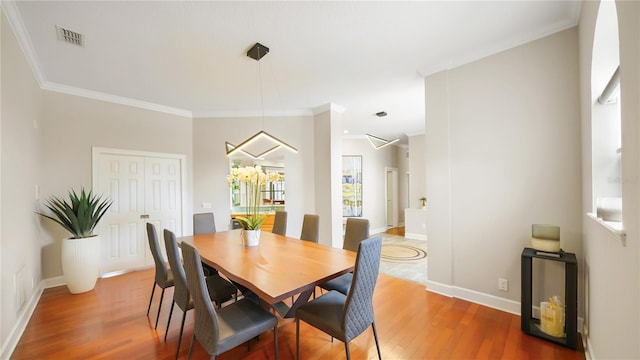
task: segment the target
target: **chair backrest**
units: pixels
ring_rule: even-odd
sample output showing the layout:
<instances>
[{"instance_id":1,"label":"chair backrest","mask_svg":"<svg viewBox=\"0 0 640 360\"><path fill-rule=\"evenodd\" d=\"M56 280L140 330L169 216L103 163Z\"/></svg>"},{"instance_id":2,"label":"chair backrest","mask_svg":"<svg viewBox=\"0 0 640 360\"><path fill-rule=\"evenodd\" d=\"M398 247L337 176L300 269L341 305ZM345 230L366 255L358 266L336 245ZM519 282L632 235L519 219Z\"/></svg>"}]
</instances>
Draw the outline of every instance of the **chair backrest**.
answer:
<instances>
[{"instance_id":1,"label":"chair backrest","mask_svg":"<svg viewBox=\"0 0 640 360\"><path fill-rule=\"evenodd\" d=\"M287 219L287 212L285 211L276 211L275 214L273 227L272 232L273 233L281 235L286 235Z\"/></svg>"},{"instance_id":2,"label":"chair backrest","mask_svg":"<svg viewBox=\"0 0 640 360\"><path fill-rule=\"evenodd\" d=\"M356 261L350 288L345 303L342 316L342 327L345 332L346 342L347 342L359 335L373 323L374 319L372 299L375 286L377 281L379 269L381 252L382 238L378 236L360 242L357 253Z\"/></svg>"},{"instance_id":3,"label":"chair backrest","mask_svg":"<svg viewBox=\"0 0 640 360\"><path fill-rule=\"evenodd\" d=\"M242 229L243 227L240 221L234 218L233 217L230 221L231 230L238 229Z\"/></svg>"},{"instance_id":4,"label":"chair backrest","mask_svg":"<svg viewBox=\"0 0 640 360\"><path fill-rule=\"evenodd\" d=\"M169 270L166 265L160 249L156 230L155 226L151 223L147 223L146 227L148 238L149 246L154 260L155 266L155 282L158 284L162 284L168 280L169 276Z\"/></svg>"},{"instance_id":5,"label":"chair backrest","mask_svg":"<svg viewBox=\"0 0 640 360\"><path fill-rule=\"evenodd\" d=\"M368 219L348 218L346 222L343 249L345 249L353 251L357 251L359 243L365 239L369 238L369 223Z\"/></svg>"},{"instance_id":6,"label":"chair backrest","mask_svg":"<svg viewBox=\"0 0 640 360\"><path fill-rule=\"evenodd\" d=\"M194 332L196 337L204 349L210 354L214 354L219 340L219 329L217 316L209 297L205 280L200 256L197 250L189 244L183 242L181 246L183 255L185 272L189 288L194 304L195 319Z\"/></svg>"},{"instance_id":7,"label":"chair backrest","mask_svg":"<svg viewBox=\"0 0 640 360\"><path fill-rule=\"evenodd\" d=\"M174 283L174 294L173 296L174 300L183 311L190 309L190 295L185 273L180 257L176 238L174 233L166 229L165 229L163 234L168 260L173 273Z\"/></svg>"},{"instance_id":8,"label":"chair backrest","mask_svg":"<svg viewBox=\"0 0 640 360\"><path fill-rule=\"evenodd\" d=\"M317 243L318 243L319 233L319 216L312 214L305 214L303 220L302 229L300 237L301 240L311 241Z\"/></svg>"},{"instance_id":9,"label":"chair backrest","mask_svg":"<svg viewBox=\"0 0 640 360\"><path fill-rule=\"evenodd\" d=\"M216 232L215 222L213 213L197 213L193 215L193 221L194 235L210 233Z\"/></svg>"}]
</instances>

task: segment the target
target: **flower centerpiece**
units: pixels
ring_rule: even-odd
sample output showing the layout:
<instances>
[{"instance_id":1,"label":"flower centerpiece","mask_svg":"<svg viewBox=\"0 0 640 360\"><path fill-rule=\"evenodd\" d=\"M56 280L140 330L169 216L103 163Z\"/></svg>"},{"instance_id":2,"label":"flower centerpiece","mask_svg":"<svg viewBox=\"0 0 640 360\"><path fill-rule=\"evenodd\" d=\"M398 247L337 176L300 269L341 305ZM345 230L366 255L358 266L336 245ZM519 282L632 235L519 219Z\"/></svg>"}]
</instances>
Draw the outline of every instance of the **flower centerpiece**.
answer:
<instances>
[{"instance_id":1,"label":"flower centerpiece","mask_svg":"<svg viewBox=\"0 0 640 360\"><path fill-rule=\"evenodd\" d=\"M241 224L246 231L256 231L259 239L259 231L261 226L265 219L265 215L260 213L260 206L262 202L260 194L262 186L268 182L278 181L282 181L282 176L276 172L269 172L265 173L259 164L254 166L249 166L232 168L230 174L227 178L230 188L239 183L244 186L245 190L244 194L245 198L245 216L237 216L236 218ZM247 241L250 245L252 241Z\"/></svg>"}]
</instances>

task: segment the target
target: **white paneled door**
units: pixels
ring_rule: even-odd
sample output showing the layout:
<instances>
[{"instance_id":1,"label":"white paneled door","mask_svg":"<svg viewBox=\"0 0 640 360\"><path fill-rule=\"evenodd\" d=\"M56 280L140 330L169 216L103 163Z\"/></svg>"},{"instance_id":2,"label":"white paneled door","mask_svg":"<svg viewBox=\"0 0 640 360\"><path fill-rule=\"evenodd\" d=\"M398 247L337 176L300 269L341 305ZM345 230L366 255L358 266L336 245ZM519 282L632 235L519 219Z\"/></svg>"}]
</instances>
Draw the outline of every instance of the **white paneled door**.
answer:
<instances>
[{"instance_id":1,"label":"white paneled door","mask_svg":"<svg viewBox=\"0 0 640 360\"><path fill-rule=\"evenodd\" d=\"M167 228L179 235L182 233L182 182L184 161L181 155L154 154L105 149L94 149L94 187L98 193L108 196L113 200L113 204L101 223L99 231L102 241L102 250L101 273L103 274L146 267L153 264L153 259L149 250L145 223L150 222L156 226L160 247L164 251L164 244L162 236L163 229Z\"/></svg>"}]
</instances>

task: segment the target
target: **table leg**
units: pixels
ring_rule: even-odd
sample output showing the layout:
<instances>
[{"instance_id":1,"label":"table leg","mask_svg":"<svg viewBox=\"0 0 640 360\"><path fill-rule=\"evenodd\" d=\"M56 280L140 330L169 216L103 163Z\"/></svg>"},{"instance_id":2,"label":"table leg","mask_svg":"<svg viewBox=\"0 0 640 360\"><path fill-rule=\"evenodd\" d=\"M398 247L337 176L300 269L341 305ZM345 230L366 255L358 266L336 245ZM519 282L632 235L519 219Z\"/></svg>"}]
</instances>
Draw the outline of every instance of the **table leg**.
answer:
<instances>
[{"instance_id":1,"label":"table leg","mask_svg":"<svg viewBox=\"0 0 640 360\"><path fill-rule=\"evenodd\" d=\"M300 293L298 297L290 308L286 303L282 302L278 302L280 303L273 304L273 308L279 313L282 318L295 318L295 311L298 307L307 302L313 293L315 289L314 290L310 290Z\"/></svg>"}]
</instances>

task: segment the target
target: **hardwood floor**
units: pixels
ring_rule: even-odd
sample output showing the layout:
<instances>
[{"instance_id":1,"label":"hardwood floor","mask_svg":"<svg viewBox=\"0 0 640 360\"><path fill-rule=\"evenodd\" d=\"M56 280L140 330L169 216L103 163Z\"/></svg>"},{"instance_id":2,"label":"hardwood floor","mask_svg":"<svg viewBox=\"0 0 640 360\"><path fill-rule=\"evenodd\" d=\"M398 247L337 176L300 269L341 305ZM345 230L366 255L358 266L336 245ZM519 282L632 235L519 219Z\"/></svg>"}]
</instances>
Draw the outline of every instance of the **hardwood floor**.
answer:
<instances>
[{"instance_id":1,"label":"hardwood floor","mask_svg":"<svg viewBox=\"0 0 640 360\"><path fill-rule=\"evenodd\" d=\"M386 233L396 235L404 236L405 234L405 228L403 227L397 227L395 228L391 228L386 231Z\"/></svg>"},{"instance_id":2,"label":"hardwood floor","mask_svg":"<svg viewBox=\"0 0 640 360\"><path fill-rule=\"evenodd\" d=\"M52 288L45 291L11 359L174 359L182 312L175 308L167 341L162 342L172 297L172 290L166 290L157 331L153 329L160 293L157 288L149 318L145 315L153 281L153 270L145 270L105 279L99 279L95 291L72 296L65 287ZM571 350L525 334L520 331L520 317L462 300L449 298L425 291L424 286L380 274L374 297L375 316L383 359L585 359L584 352ZM337 340L331 342L329 336L301 322L301 359L344 359L344 344ZM218 357L220 359L273 359L273 332L262 334L258 342L252 341L250 352L245 346L239 346ZM281 319L278 332L279 359L286 360L295 358L295 322L290 319ZM377 359L376 351L371 330L367 330L351 343L352 359ZM180 356L186 359L192 334L193 311L187 315ZM193 359L208 359L206 352L196 342Z\"/></svg>"}]
</instances>

